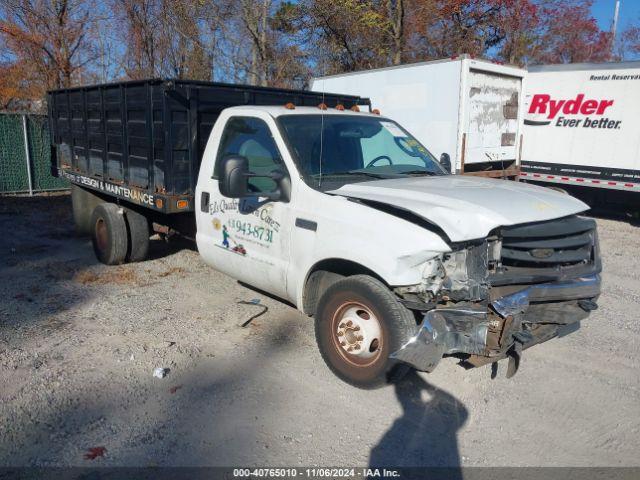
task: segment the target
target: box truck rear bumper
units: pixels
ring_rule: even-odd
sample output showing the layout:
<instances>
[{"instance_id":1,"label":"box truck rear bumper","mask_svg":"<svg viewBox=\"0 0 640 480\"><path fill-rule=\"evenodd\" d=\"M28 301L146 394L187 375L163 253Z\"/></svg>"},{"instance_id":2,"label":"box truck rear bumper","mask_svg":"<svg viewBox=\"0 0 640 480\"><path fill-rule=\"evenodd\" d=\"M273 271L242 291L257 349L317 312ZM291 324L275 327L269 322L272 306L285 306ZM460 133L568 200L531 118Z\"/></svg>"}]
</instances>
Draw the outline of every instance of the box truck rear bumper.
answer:
<instances>
[{"instance_id":1,"label":"box truck rear bumper","mask_svg":"<svg viewBox=\"0 0 640 480\"><path fill-rule=\"evenodd\" d=\"M587 317L591 311L597 308L596 301L600 293L601 278L596 274L564 281L533 285L515 293L501 297L490 303L488 308L477 304L464 307L434 309L426 313L417 334L399 350L391 354L391 358L407 363L418 370L429 372L435 368L444 355L455 355L461 357L465 365L471 367L493 362L509 356L519 359L520 351L557 336L562 336L579 329L579 321Z\"/></svg>"}]
</instances>

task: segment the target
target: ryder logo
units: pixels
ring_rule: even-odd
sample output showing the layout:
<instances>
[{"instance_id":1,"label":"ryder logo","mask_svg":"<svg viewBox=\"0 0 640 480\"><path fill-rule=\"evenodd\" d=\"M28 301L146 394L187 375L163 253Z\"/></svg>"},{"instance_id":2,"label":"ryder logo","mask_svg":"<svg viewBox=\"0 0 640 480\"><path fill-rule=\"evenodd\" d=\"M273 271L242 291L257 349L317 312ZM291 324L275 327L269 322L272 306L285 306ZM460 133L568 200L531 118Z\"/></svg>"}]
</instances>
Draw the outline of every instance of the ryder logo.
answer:
<instances>
[{"instance_id":1,"label":"ryder logo","mask_svg":"<svg viewBox=\"0 0 640 480\"><path fill-rule=\"evenodd\" d=\"M527 125L537 126L548 125L554 121L554 125L560 127L607 128L620 128L621 121L612 120L608 118L602 118L609 107L613 106L615 100L601 99L603 100L589 99L585 99L585 94L581 93L570 99L555 99L547 94L533 94L528 112L529 114L544 118L544 120L531 120L525 119L524 123ZM588 116L582 119L568 118L559 114L568 116L583 115ZM601 118L589 118L588 115L596 116Z\"/></svg>"}]
</instances>

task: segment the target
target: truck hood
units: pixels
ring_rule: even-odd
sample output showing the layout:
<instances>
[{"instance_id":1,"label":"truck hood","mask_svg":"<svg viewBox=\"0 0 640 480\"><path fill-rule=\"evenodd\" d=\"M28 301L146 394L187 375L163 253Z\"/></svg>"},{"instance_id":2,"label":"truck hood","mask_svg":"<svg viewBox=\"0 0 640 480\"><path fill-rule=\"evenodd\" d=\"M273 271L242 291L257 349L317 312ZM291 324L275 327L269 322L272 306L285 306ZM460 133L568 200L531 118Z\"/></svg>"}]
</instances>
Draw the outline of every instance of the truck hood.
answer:
<instances>
[{"instance_id":1,"label":"truck hood","mask_svg":"<svg viewBox=\"0 0 640 480\"><path fill-rule=\"evenodd\" d=\"M390 205L413 213L442 229L452 242L456 242L484 238L496 227L555 219L585 211L589 208L586 204L568 195L546 188L510 181L449 175L443 176L377 180L345 185L327 193Z\"/></svg>"}]
</instances>

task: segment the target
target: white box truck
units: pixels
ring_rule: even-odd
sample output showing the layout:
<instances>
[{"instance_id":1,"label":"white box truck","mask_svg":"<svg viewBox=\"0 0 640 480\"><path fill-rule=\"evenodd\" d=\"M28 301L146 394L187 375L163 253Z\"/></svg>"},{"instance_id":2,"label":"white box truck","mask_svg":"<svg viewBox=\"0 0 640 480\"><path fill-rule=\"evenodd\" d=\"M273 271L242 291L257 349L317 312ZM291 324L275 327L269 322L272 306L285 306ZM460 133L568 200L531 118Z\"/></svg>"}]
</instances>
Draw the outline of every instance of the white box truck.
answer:
<instances>
[{"instance_id":1,"label":"white box truck","mask_svg":"<svg viewBox=\"0 0 640 480\"><path fill-rule=\"evenodd\" d=\"M312 81L311 89L318 92L336 92L366 96L371 99L372 106L399 122L422 143L429 146L436 155L446 154L450 157L453 172L483 176L515 178L518 173L522 123L521 103L525 70L486 61L473 59L466 55L461 57L316 78Z\"/></svg>"},{"instance_id":2,"label":"white box truck","mask_svg":"<svg viewBox=\"0 0 640 480\"><path fill-rule=\"evenodd\" d=\"M640 106L640 62L624 62L622 63L555 65L533 67L529 69L524 105L525 113L521 179L556 186L582 198L591 205L623 203L637 208L640 189L640 122L637 117Z\"/></svg>"}]
</instances>

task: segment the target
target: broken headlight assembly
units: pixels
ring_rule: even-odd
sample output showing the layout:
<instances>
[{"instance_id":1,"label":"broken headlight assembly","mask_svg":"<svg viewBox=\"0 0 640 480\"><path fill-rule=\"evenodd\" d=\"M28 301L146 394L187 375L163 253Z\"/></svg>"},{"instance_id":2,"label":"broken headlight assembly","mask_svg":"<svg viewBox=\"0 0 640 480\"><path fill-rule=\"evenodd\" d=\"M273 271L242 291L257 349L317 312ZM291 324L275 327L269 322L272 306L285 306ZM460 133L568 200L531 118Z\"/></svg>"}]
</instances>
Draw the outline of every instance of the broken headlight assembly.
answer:
<instances>
[{"instance_id":1,"label":"broken headlight assembly","mask_svg":"<svg viewBox=\"0 0 640 480\"><path fill-rule=\"evenodd\" d=\"M500 267L501 242L499 238L493 237L477 243L468 243L449 253L443 255L442 265L446 274L442 287L441 296L445 299L455 302L466 301L470 302L485 301L489 296L489 275L497 271Z\"/></svg>"},{"instance_id":2,"label":"broken headlight assembly","mask_svg":"<svg viewBox=\"0 0 640 480\"><path fill-rule=\"evenodd\" d=\"M452 252L439 255L431 259L424 264L422 275L423 281L417 285L399 287L395 290L405 301L410 308L421 310L428 308L417 308L418 303L427 304L434 308L436 303L461 302L474 302L483 301L488 298L489 287L488 276L500 269L501 242L499 238L493 237L479 242L468 242L462 245L457 244Z\"/></svg>"}]
</instances>

